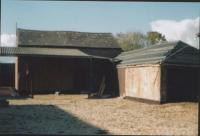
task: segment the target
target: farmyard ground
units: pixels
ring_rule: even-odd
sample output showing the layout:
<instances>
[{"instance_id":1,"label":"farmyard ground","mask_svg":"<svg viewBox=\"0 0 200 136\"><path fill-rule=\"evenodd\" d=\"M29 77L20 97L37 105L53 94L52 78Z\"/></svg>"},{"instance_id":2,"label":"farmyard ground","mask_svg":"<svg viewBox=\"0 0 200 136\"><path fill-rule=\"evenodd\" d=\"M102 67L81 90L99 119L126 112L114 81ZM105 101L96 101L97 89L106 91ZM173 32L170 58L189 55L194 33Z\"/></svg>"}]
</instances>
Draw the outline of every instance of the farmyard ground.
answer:
<instances>
[{"instance_id":1,"label":"farmyard ground","mask_svg":"<svg viewBox=\"0 0 200 136\"><path fill-rule=\"evenodd\" d=\"M155 105L121 99L123 98L99 99L87 99L87 95L62 95L58 96L52 95L36 95L34 98L9 100L10 107L0 109L0 133L30 133L41 134L45 133L50 134L133 134L137 135L141 134L178 135L197 135L197 124L198 120L197 116L198 110L197 103L175 103L160 105Z\"/></svg>"}]
</instances>

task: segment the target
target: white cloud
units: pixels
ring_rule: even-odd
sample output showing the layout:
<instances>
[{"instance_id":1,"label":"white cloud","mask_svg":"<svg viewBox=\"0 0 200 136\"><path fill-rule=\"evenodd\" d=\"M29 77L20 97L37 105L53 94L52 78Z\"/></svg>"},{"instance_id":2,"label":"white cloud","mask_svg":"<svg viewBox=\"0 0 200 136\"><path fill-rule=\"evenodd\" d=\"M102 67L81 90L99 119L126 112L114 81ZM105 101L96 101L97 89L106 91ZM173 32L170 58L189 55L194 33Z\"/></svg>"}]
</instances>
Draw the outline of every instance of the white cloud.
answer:
<instances>
[{"instance_id":1,"label":"white cloud","mask_svg":"<svg viewBox=\"0 0 200 136\"><path fill-rule=\"evenodd\" d=\"M16 46L16 38L15 34L2 34L1 37L1 46L13 47ZM4 57L0 56L0 63L15 63L16 61L16 57Z\"/></svg>"},{"instance_id":2,"label":"white cloud","mask_svg":"<svg viewBox=\"0 0 200 136\"><path fill-rule=\"evenodd\" d=\"M15 63L16 61L16 57L2 57L1 55L0 59L0 63Z\"/></svg>"},{"instance_id":3,"label":"white cloud","mask_svg":"<svg viewBox=\"0 0 200 136\"><path fill-rule=\"evenodd\" d=\"M152 31L156 31L161 33L165 36L168 41L173 41L180 40L189 44L192 46L199 48L198 47L198 38L196 36L199 30L199 18L195 18L197 19L185 19L180 21L170 20L158 20L151 22L151 27Z\"/></svg>"},{"instance_id":4,"label":"white cloud","mask_svg":"<svg viewBox=\"0 0 200 136\"><path fill-rule=\"evenodd\" d=\"M16 44L16 35L14 34L2 34L1 37L1 46L6 46L11 47L16 46L15 42Z\"/></svg>"}]
</instances>

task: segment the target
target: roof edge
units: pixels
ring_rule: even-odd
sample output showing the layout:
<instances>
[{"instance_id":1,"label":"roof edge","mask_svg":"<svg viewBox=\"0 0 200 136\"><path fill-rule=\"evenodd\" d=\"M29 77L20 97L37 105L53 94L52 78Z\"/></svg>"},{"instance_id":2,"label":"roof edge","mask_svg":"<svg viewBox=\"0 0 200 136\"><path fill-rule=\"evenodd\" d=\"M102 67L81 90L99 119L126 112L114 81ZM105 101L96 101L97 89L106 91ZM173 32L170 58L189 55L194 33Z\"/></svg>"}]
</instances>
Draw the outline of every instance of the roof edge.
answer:
<instances>
[{"instance_id":1,"label":"roof edge","mask_svg":"<svg viewBox=\"0 0 200 136\"><path fill-rule=\"evenodd\" d=\"M63 30L45 30L31 29L17 28L17 30L26 31L32 31L45 32L70 32L83 33L97 34L109 34L113 35L113 33L105 32L87 32L79 31L75 31L69 30L71 31Z\"/></svg>"}]
</instances>

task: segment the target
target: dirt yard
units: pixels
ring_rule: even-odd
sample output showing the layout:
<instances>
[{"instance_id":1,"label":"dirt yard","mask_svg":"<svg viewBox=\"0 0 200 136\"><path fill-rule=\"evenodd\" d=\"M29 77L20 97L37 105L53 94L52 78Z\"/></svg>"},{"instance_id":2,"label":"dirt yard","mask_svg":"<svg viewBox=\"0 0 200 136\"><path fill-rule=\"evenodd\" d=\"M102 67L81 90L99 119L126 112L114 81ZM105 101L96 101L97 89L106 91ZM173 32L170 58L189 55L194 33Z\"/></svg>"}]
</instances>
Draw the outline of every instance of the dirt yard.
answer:
<instances>
[{"instance_id":1,"label":"dirt yard","mask_svg":"<svg viewBox=\"0 0 200 136\"><path fill-rule=\"evenodd\" d=\"M160 105L147 104L139 102L121 99L122 98L98 99L87 99L87 95L62 95L58 96L52 95L38 95L33 98L9 100L10 104L10 107L0 108L0 133L32 133L41 134L45 133L52 134L133 134L137 135L141 134L178 135L197 135L197 103L175 103Z\"/></svg>"}]
</instances>

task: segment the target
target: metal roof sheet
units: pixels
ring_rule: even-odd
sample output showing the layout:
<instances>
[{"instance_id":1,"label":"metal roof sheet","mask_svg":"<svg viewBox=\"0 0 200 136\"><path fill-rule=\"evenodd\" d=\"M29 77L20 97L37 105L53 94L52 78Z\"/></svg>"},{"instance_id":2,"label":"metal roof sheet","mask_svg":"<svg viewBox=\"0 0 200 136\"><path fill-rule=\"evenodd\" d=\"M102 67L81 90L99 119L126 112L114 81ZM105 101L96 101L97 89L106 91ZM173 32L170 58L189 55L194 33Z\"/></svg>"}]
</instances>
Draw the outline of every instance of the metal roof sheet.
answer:
<instances>
[{"instance_id":1,"label":"metal roof sheet","mask_svg":"<svg viewBox=\"0 0 200 136\"><path fill-rule=\"evenodd\" d=\"M45 48L29 47L0 47L0 55L3 56L25 56L29 55L34 56L61 56L70 57L93 58L109 59L112 60L112 58L104 57L97 56L88 54L78 49L74 49L52 48Z\"/></svg>"},{"instance_id":2,"label":"metal roof sheet","mask_svg":"<svg viewBox=\"0 0 200 136\"><path fill-rule=\"evenodd\" d=\"M176 41L178 42L169 42L153 45L152 46L139 49L122 53L115 58L120 60L122 60L121 61L118 66L123 65L121 66L127 65L131 65L144 64L149 63L147 64L166 63L172 63L199 64L199 53L197 49L181 41ZM183 59L184 57L188 59Z\"/></svg>"}]
</instances>

